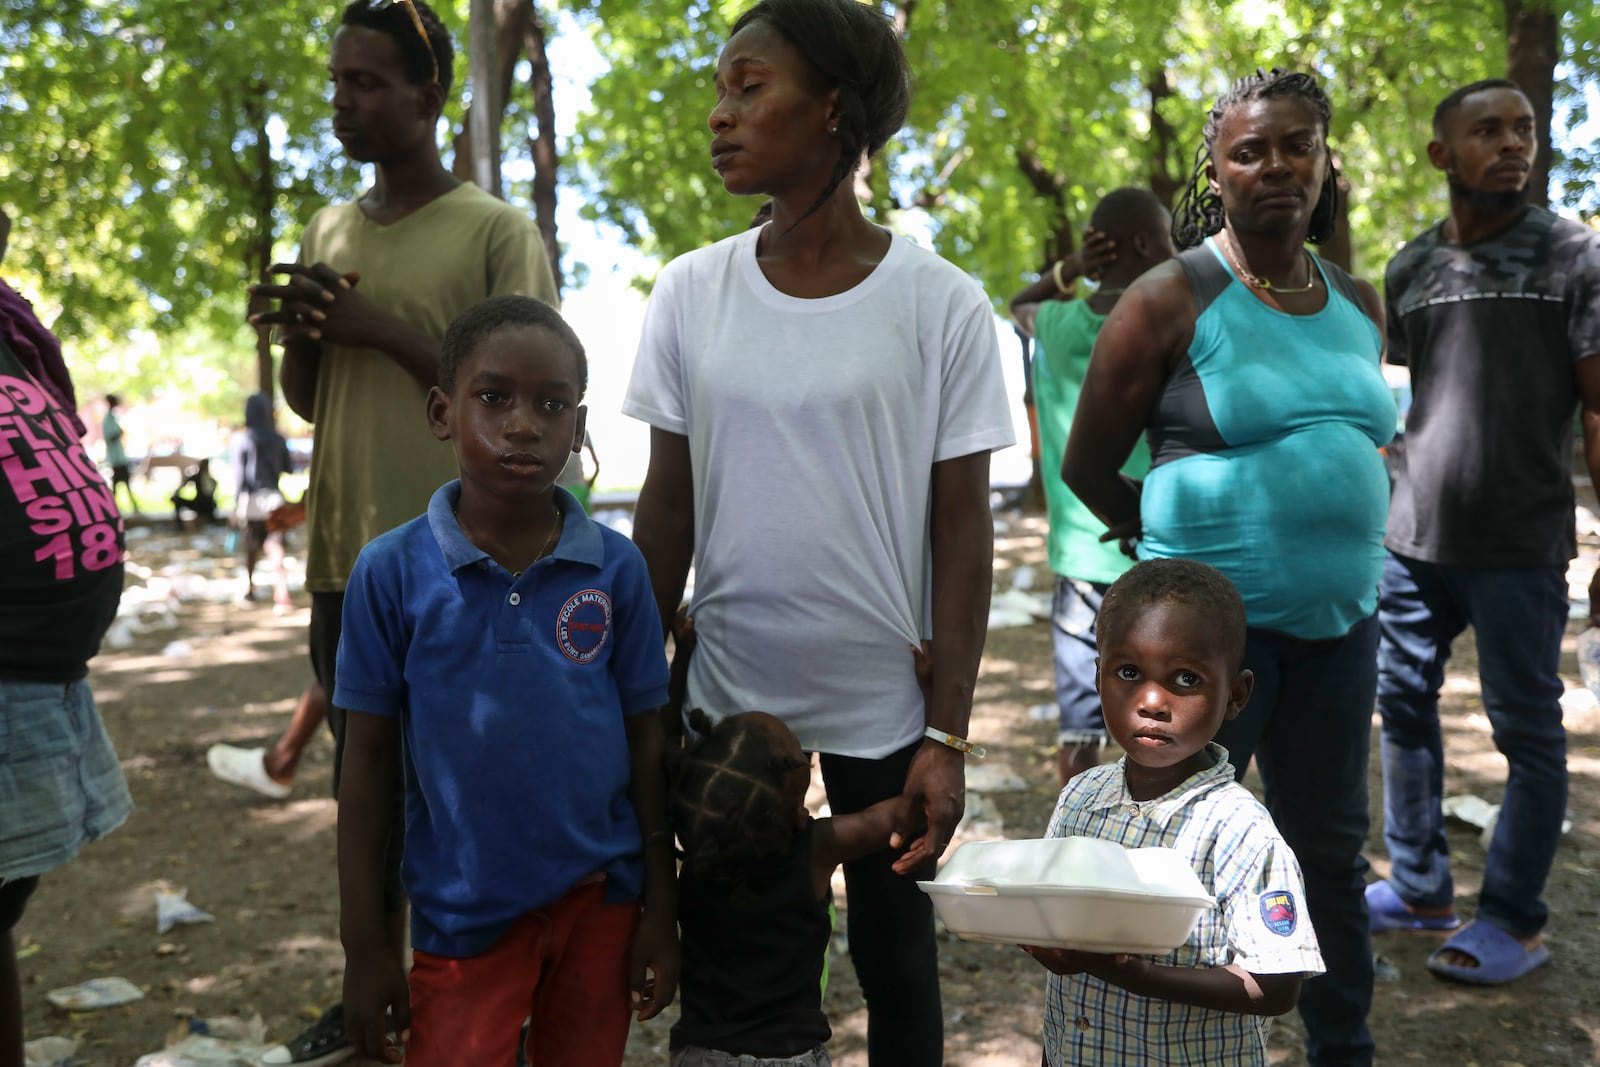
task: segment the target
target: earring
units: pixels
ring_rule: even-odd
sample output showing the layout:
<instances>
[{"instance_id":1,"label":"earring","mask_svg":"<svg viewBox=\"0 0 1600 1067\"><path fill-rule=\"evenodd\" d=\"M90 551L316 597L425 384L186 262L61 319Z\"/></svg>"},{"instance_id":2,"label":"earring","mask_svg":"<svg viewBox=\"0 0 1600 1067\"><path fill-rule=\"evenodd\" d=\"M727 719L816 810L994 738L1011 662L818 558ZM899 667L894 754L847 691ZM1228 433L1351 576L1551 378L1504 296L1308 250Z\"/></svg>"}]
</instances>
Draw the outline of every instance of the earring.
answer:
<instances>
[{"instance_id":1,"label":"earring","mask_svg":"<svg viewBox=\"0 0 1600 1067\"><path fill-rule=\"evenodd\" d=\"M836 125L831 126L829 131L831 135L837 135L838 130L837 123Z\"/></svg>"}]
</instances>

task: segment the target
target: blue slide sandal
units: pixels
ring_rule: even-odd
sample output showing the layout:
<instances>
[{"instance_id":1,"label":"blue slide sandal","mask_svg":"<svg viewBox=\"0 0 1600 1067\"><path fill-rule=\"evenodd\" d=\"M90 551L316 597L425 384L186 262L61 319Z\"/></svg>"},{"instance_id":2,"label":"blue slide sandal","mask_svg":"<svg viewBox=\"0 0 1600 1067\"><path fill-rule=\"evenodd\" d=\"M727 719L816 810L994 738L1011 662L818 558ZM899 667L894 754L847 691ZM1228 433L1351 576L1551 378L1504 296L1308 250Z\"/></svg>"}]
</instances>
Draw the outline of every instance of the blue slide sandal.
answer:
<instances>
[{"instance_id":1,"label":"blue slide sandal","mask_svg":"<svg viewBox=\"0 0 1600 1067\"><path fill-rule=\"evenodd\" d=\"M1462 924L1456 914L1442 915L1419 915L1412 911L1398 895L1387 880L1380 880L1366 886L1365 897L1369 912L1370 928L1372 933L1395 931L1445 931L1457 929Z\"/></svg>"},{"instance_id":2,"label":"blue slide sandal","mask_svg":"<svg viewBox=\"0 0 1600 1067\"><path fill-rule=\"evenodd\" d=\"M1476 921L1453 936L1429 957L1426 966L1435 974L1460 982L1479 985L1497 985L1514 981L1547 962L1551 956L1543 943L1528 951L1513 935L1483 921ZM1470 956L1478 961L1478 967L1467 967L1443 962L1439 955L1447 950L1453 950Z\"/></svg>"}]
</instances>

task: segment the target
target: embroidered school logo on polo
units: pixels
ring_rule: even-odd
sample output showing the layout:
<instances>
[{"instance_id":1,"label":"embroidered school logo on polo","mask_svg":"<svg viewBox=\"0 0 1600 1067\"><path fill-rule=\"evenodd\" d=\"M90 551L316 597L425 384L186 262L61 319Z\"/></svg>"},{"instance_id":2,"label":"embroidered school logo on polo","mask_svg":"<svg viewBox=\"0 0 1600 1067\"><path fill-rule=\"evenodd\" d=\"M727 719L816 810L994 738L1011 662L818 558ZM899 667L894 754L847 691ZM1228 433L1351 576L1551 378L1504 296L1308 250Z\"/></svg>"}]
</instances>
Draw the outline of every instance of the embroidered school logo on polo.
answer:
<instances>
[{"instance_id":1,"label":"embroidered school logo on polo","mask_svg":"<svg viewBox=\"0 0 1600 1067\"><path fill-rule=\"evenodd\" d=\"M567 600L558 615L556 634L560 648L569 659L580 664L588 664L595 660L604 646L610 632L612 619L612 603L605 593L596 589L588 589L576 593Z\"/></svg>"},{"instance_id":2,"label":"embroidered school logo on polo","mask_svg":"<svg viewBox=\"0 0 1600 1067\"><path fill-rule=\"evenodd\" d=\"M1297 909L1294 895L1286 891L1270 891L1261 895L1260 902L1260 909L1263 921L1269 930L1276 934L1286 937L1292 934L1297 924Z\"/></svg>"}]
</instances>

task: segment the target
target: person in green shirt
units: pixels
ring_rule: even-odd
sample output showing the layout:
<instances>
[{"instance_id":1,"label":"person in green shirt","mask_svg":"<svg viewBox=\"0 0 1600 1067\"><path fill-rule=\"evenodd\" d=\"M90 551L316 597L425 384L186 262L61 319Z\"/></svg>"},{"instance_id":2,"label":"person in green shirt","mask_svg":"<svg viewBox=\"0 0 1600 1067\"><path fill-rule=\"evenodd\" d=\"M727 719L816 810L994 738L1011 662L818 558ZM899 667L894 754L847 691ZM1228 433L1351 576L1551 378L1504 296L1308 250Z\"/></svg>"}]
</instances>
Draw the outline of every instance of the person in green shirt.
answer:
<instances>
[{"instance_id":1,"label":"person in green shirt","mask_svg":"<svg viewBox=\"0 0 1600 1067\"><path fill-rule=\"evenodd\" d=\"M131 487L131 467L125 448L125 434L116 413L121 406L120 397L110 393L105 398L106 410L102 420L102 434L105 444L105 461L112 471L111 485L114 500L119 487L125 491L129 512L138 515L137 503Z\"/></svg>"},{"instance_id":2,"label":"person in green shirt","mask_svg":"<svg viewBox=\"0 0 1600 1067\"><path fill-rule=\"evenodd\" d=\"M1098 763L1106 734L1095 678L1097 616L1105 591L1133 562L1114 540L1104 540L1105 526L1070 491L1061 477L1061 465L1072 417L1098 332L1123 290L1141 274L1174 255L1169 212L1149 190L1125 186L1106 195L1093 212L1081 248L1064 257L1011 300L1010 309L1018 328L1034 339L1033 391L1037 413L1041 469L1049 518L1048 562L1056 575L1052 621L1060 731L1058 761L1061 784ZM1149 470L1150 456L1142 437L1121 472L1136 482ZM1098 281L1100 286L1078 300L1077 283L1080 277Z\"/></svg>"}]
</instances>

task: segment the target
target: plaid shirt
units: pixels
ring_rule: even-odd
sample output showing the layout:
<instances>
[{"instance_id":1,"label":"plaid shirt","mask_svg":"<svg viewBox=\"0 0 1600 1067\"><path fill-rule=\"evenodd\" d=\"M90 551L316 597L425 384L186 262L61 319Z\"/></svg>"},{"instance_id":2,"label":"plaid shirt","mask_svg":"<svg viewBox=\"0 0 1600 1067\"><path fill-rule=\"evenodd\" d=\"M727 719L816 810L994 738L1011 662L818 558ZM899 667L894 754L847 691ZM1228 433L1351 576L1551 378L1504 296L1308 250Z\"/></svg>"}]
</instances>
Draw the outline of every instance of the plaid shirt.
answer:
<instances>
[{"instance_id":1,"label":"plaid shirt","mask_svg":"<svg viewBox=\"0 0 1600 1067\"><path fill-rule=\"evenodd\" d=\"M1217 762L1158 799L1136 803L1127 790L1123 761L1095 768L1073 779L1062 792L1046 837L1086 836L1113 841L1127 848L1159 846L1177 849L1187 857L1217 906L1203 915L1184 946L1153 960L1158 965L1201 968L1233 964L1255 974L1319 974L1324 968L1311 924L1304 914L1300 866L1262 805L1235 781L1226 750L1212 742L1207 749ZM1145 1067L1149 1065L1265 1065L1270 1018L1225 1012L1137 996L1086 974L1049 977L1043 1037L1050 1067L1077 1065Z\"/></svg>"}]
</instances>

